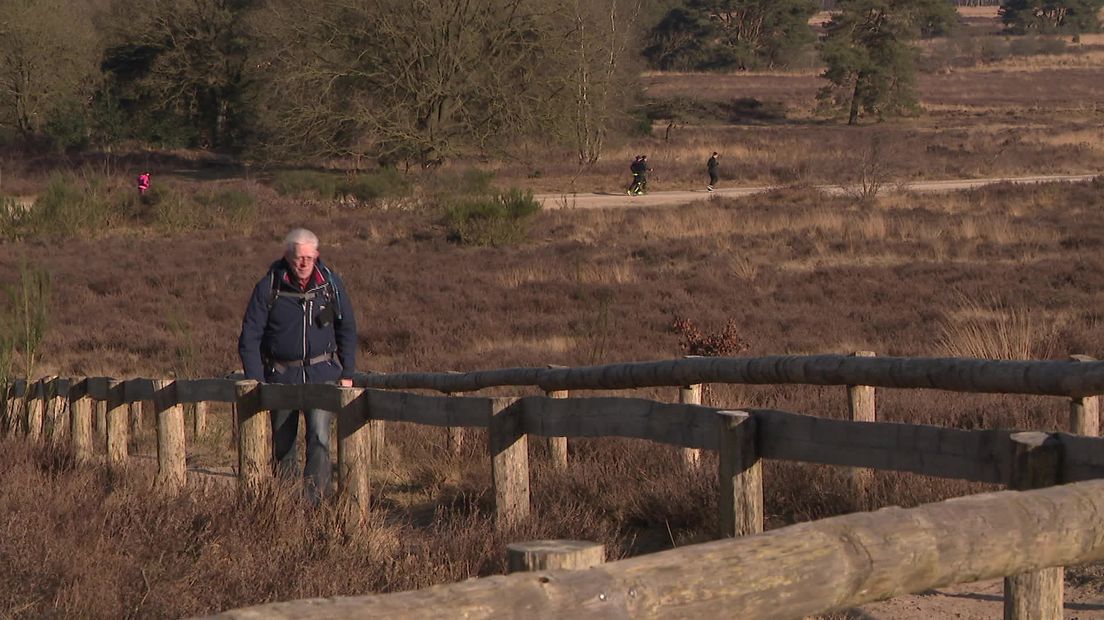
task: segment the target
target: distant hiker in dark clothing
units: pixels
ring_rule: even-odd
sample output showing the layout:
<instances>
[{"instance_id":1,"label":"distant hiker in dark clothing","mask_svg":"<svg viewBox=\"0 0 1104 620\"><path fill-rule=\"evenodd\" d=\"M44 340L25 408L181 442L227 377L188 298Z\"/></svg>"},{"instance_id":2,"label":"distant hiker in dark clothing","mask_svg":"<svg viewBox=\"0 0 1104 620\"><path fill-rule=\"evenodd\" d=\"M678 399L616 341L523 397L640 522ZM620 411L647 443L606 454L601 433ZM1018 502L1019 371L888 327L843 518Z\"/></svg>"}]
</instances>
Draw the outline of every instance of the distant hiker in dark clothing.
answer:
<instances>
[{"instance_id":1,"label":"distant hiker in dark clothing","mask_svg":"<svg viewBox=\"0 0 1104 620\"><path fill-rule=\"evenodd\" d=\"M309 230L295 229L285 237L284 257L271 264L268 273L255 285L244 316L239 341L239 353L246 378L263 382L285 384L332 383L351 388L356 366L357 335L353 310L342 280L319 260L319 239ZM328 491L331 479L330 434L332 412L316 409L304 411L306 426L306 499L316 505ZM296 448L299 414L297 410L274 410L270 412L273 431L273 445L277 473L286 476L296 476L298 458Z\"/></svg>"},{"instance_id":2,"label":"distant hiker in dark clothing","mask_svg":"<svg viewBox=\"0 0 1104 620\"><path fill-rule=\"evenodd\" d=\"M636 157L630 167L632 173L633 179L628 191L628 195L639 195L645 193L647 180L646 175L648 170L647 163L647 156L642 154Z\"/></svg>"},{"instance_id":3,"label":"distant hiker in dark clothing","mask_svg":"<svg viewBox=\"0 0 1104 620\"><path fill-rule=\"evenodd\" d=\"M150 174L147 172L143 172L138 176L137 181L137 186L139 195L141 196L146 194L150 187Z\"/></svg>"},{"instance_id":4,"label":"distant hiker in dark clothing","mask_svg":"<svg viewBox=\"0 0 1104 620\"><path fill-rule=\"evenodd\" d=\"M713 152L707 163L707 169L709 177L709 184L706 186L708 191L712 192L717 184L719 179L719 164L718 159L719 155L717 152Z\"/></svg>"}]
</instances>

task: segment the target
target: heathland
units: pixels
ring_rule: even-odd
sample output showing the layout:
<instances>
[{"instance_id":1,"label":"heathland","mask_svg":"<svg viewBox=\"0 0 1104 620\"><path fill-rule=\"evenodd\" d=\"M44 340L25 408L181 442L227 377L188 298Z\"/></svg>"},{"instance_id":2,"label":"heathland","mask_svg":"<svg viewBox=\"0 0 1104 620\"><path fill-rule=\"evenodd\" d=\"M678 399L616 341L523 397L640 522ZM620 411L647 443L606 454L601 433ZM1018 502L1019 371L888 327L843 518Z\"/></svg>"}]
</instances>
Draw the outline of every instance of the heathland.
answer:
<instances>
[{"instance_id":1,"label":"heathland","mask_svg":"<svg viewBox=\"0 0 1104 620\"><path fill-rule=\"evenodd\" d=\"M818 67L773 74L645 74L642 78L657 113L652 135L622 140L596 165L583 169L533 143L529 156L505 162L462 162L393 176L235 167L189 151L74 157L65 165L12 158L4 162L3 190L51 216L12 225L0 256L0 282L13 284L24 266L50 275L49 318L35 373L125 377L220 376L237 368L236 339L246 298L290 227L307 226L322 238L322 257L344 276L357 311L361 371L466 370L515 366L582 365L679 357L696 342L687 321L737 355L876 352L880 355L1060 359L1074 352L1101 357L1104 338L1104 181L1032 186L1004 184L942 196L888 191L905 180L1097 172L1104 168L1104 38L1008 40L996 34L992 16L972 15L973 37L931 41L918 87L923 109L917 116L852 128L813 113ZM574 441L569 470L554 471L534 446L534 517L511 530L495 531L481 439L450 455L438 430L398 426L389 431L389 459L373 477L374 518L365 531L346 533L330 510L305 511L284 487L246 503L214 477L175 500L155 497L140 464L127 474L75 466L67 454L5 438L0 459L6 482L0 495L0 608L5 616L180 617L273 600L406 589L504 571L504 544L521 539L569 537L604 541L613 558L707 540L714 528L715 486L709 459L697 473L680 470L676 453L633 441ZM649 153L655 189L702 187L706 156L721 151L723 184L775 186L753 197L708 199L676 207L536 211L472 236L456 194L479 194L491 186L556 192L621 191L632 154ZM1065 429L1066 403L1060 399L880 391L881 418L964 428ZM842 473L826 467L769 463L764 474L768 528L849 511ZM773 408L841 417L847 409L842 388L710 386L708 404ZM873 502L906 506L982 490L984 486L895 474L877 475ZM233 464L226 411L214 411L210 433L190 440L189 462L212 470ZM153 167L155 195L145 202L133 196L132 171ZM1070 587L1100 588L1099 567L1069 570ZM854 196L828 196L815 190L816 183L852 184ZM135 437L134 454L150 454L153 429ZM638 395L671 401L675 390L647 390Z\"/></svg>"}]
</instances>

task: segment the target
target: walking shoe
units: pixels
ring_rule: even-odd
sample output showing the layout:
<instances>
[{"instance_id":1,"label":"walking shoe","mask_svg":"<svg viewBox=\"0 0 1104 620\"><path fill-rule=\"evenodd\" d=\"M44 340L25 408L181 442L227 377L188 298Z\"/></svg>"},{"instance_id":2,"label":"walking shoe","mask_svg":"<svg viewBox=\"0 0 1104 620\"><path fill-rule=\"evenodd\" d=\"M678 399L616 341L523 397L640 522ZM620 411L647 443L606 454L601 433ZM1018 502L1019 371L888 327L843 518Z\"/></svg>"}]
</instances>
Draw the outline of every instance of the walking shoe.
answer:
<instances>
[{"instance_id":1,"label":"walking shoe","mask_svg":"<svg viewBox=\"0 0 1104 620\"><path fill-rule=\"evenodd\" d=\"M715 190L714 189L712 185L708 185L707 187L707 191L711 192Z\"/></svg>"}]
</instances>

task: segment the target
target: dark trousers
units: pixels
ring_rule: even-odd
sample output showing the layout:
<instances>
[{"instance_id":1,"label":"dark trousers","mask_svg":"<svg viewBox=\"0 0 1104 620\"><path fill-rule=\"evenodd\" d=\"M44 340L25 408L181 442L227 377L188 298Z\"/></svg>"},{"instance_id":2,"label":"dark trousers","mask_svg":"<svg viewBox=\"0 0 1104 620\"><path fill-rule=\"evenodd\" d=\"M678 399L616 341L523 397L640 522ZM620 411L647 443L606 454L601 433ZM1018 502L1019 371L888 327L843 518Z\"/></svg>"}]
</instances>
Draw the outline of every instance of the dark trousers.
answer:
<instances>
[{"instance_id":1,"label":"dark trousers","mask_svg":"<svg viewBox=\"0 0 1104 620\"><path fill-rule=\"evenodd\" d=\"M304 496L311 504L317 505L329 490L332 474L332 467L330 455L330 434L332 413L324 410L312 409L304 411L305 423L306 461L303 473L305 485ZM299 410L274 410L270 412L273 432L273 447L277 475L292 479L298 476L298 454L296 449L298 430Z\"/></svg>"},{"instance_id":2,"label":"dark trousers","mask_svg":"<svg viewBox=\"0 0 1104 620\"><path fill-rule=\"evenodd\" d=\"M718 184L719 178L718 171L715 169L711 169L708 171L710 182L709 180L709 185L714 186Z\"/></svg>"}]
</instances>

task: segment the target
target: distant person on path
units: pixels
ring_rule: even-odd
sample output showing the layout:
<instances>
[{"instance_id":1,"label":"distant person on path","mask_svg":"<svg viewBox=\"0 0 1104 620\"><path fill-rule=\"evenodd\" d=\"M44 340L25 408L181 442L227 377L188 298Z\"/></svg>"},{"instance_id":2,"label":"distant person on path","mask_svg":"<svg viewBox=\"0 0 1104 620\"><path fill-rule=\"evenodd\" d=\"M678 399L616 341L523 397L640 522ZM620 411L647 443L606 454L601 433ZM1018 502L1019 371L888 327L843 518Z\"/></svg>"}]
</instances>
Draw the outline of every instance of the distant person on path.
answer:
<instances>
[{"instance_id":1,"label":"distant person on path","mask_svg":"<svg viewBox=\"0 0 1104 620\"><path fill-rule=\"evenodd\" d=\"M709 177L709 183L707 186L707 191L712 192L719 181L719 171L718 152L713 152L707 163L707 169Z\"/></svg>"},{"instance_id":2,"label":"distant person on path","mask_svg":"<svg viewBox=\"0 0 1104 620\"><path fill-rule=\"evenodd\" d=\"M640 195L645 193L647 181L646 174L648 170L647 163L647 155L641 154L636 157L630 167L632 173L633 179L628 191L628 195Z\"/></svg>"},{"instance_id":3,"label":"distant person on path","mask_svg":"<svg viewBox=\"0 0 1104 620\"><path fill-rule=\"evenodd\" d=\"M137 180L137 184L138 192L140 196L144 196L148 191L150 187L150 174L147 172L143 172L138 176Z\"/></svg>"},{"instance_id":4,"label":"distant person on path","mask_svg":"<svg viewBox=\"0 0 1104 620\"><path fill-rule=\"evenodd\" d=\"M238 346L245 378L270 383L287 384L332 383L351 388L356 366L355 359L357 340L354 313L342 280L319 259L319 238L307 229L294 229L285 237L283 257L273 263L254 288L244 315ZM331 477L330 436L332 412L313 409L304 411L306 430L305 498L316 506L329 490ZM271 415L276 472L281 476L296 477L298 459L296 447L299 416L298 410L272 410Z\"/></svg>"}]
</instances>

